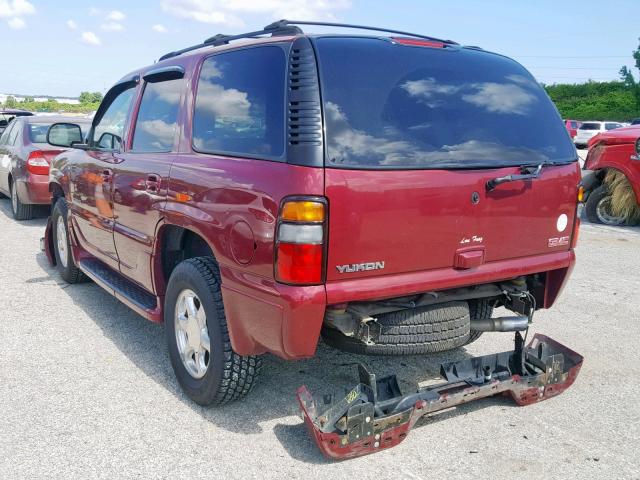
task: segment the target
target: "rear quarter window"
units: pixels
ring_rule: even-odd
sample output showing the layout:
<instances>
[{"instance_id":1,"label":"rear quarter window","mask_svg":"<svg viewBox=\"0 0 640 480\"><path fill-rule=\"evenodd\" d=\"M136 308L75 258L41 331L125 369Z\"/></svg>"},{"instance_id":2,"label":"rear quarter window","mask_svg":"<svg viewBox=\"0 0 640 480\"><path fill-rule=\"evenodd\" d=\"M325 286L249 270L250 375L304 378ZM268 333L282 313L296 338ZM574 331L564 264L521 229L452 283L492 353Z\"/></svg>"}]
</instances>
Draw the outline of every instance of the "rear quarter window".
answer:
<instances>
[{"instance_id":1,"label":"rear quarter window","mask_svg":"<svg viewBox=\"0 0 640 480\"><path fill-rule=\"evenodd\" d=\"M200 152L215 153L270 159L282 159L284 152L285 130L284 103L286 61L284 51L277 45L251 48L218 54L205 59L200 74L197 90L193 123L192 145L195 150Z\"/></svg>"},{"instance_id":2,"label":"rear quarter window","mask_svg":"<svg viewBox=\"0 0 640 480\"><path fill-rule=\"evenodd\" d=\"M429 48L396 44L390 41L370 38L323 37L316 40L319 59L327 145L327 166L350 168L476 168L554 162L570 162L576 159L574 147L567 135L565 126L556 109L542 88L522 66L502 56L470 49L450 48Z\"/></svg>"}]
</instances>

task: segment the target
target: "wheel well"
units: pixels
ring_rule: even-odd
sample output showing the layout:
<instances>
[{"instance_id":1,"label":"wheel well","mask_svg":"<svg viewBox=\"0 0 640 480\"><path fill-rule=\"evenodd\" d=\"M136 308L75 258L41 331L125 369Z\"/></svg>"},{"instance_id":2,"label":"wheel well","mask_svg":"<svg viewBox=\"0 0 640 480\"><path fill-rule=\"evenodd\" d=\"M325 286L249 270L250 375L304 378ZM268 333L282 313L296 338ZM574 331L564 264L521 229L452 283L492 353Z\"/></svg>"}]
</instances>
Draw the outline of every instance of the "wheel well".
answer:
<instances>
[{"instance_id":1,"label":"wheel well","mask_svg":"<svg viewBox=\"0 0 640 480\"><path fill-rule=\"evenodd\" d=\"M159 239L162 274L165 286L172 272L179 263L190 258L205 256L209 256L215 259L213 252L206 241L198 234L190 230L180 227L170 225L163 228Z\"/></svg>"}]
</instances>

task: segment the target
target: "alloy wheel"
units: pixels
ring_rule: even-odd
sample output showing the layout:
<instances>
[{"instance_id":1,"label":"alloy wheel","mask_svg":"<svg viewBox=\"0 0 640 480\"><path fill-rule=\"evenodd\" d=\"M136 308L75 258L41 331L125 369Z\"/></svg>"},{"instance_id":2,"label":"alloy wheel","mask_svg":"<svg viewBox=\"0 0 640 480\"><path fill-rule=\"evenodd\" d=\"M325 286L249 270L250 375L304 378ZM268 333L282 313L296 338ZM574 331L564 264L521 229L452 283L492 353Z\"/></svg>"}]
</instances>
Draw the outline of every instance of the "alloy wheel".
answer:
<instances>
[{"instance_id":1,"label":"alloy wheel","mask_svg":"<svg viewBox=\"0 0 640 480\"><path fill-rule=\"evenodd\" d=\"M179 355L186 370L194 379L200 379L206 374L211 356L211 348L204 307L195 292L189 289L185 289L179 294L176 304L174 321L177 347Z\"/></svg>"},{"instance_id":2,"label":"alloy wheel","mask_svg":"<svg viewBox=\"0 0 640 480\"><path fill-rule=\"evenodd\" d=\"M612 196L606 196L600 200L597 205L596 210L596 214L598 218L603 224L612 226L616 226L623 225L625 221L625 216L614 216L611 212L611 204Z\"/></svg>"}]
</instances>

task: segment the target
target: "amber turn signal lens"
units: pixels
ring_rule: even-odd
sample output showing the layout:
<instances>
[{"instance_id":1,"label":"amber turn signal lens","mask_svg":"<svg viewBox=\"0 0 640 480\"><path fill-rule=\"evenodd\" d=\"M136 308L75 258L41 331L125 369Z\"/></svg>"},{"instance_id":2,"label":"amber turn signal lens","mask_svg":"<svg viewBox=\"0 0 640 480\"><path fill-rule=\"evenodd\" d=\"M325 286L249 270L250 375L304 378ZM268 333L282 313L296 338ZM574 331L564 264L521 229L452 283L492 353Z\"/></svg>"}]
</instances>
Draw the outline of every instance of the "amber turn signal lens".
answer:
<instances>
[{"instance_id":1,"label":"amber turn signal lens","mask_svg":"<svg viewBox=\"0 0 640 480\"><path fill-rule=\"evenodd\" d=\"M311 201L288 201L283 205L282 210L281 219L285 221L298 222L324 222L325 210L323 203Z\"/></svg>"},{"instance_id":2,"label":"amber turn signal lens","mask_svg":"<svg viewBox=\"0 0 640 480\"><path fill-rule=\"evenodd\" d=\"M578 197L577 195L578 202L583 202L584 200L584 195L585 191L583 186L579 186L578 191Z\"/></svg>"}]
</instances>

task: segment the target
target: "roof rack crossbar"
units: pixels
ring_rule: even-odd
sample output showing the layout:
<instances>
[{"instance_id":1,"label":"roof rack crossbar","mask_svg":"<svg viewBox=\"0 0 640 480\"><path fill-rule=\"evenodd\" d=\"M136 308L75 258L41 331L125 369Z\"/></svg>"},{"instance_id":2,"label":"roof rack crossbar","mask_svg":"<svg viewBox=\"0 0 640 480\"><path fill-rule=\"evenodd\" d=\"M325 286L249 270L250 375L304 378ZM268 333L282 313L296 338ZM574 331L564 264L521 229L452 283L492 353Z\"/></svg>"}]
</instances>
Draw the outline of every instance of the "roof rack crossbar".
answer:
<instances>
[{"instance_id":1,"label":"roof rack crossbar","mask_svg":"<svg viewBox=\"0 0 640 480\"><path fill-rule=\"evenodd\" d=\"M218 34L209 38L202 43L184 48L180 50L168 53L160 57L159 61L178 56L197 49L209 46L217 46L227 44L231 41L246 38L253 38L269 34L273 36L302 34L304 32L296 25L328 26L344 28L359 29L404 35L417 38L445 43L445 44L458 45L458 43L451 40L445 40L434 37L418 34L397 30L359 25L328 22L299 21L282 19L266 26L261 30L233 35Z\"/></svg>"},{"instance_id":2,"label":"roof rack crossbar","mask_svg":"<svg viewBox=\"0 0 640 480\"><path fill-rule=\"evenodd\" d=\"M178 56L197 49L209 46L217 46L227 44L231 41L246 38L254 38L263 35L279 36L284 35L294 35L303 33L301 29L297 27L288 25L279 26L279 21L267 26L264 29L235 35L230 35L218 34L207 39L203 43L184 48L180 50L168 53L160 57L159 61Z\"/></svg>"}]
</instances>

